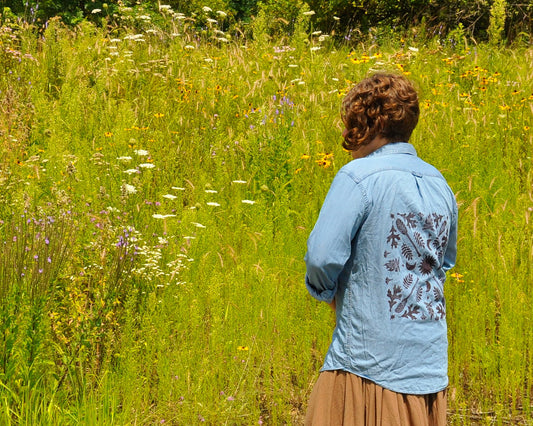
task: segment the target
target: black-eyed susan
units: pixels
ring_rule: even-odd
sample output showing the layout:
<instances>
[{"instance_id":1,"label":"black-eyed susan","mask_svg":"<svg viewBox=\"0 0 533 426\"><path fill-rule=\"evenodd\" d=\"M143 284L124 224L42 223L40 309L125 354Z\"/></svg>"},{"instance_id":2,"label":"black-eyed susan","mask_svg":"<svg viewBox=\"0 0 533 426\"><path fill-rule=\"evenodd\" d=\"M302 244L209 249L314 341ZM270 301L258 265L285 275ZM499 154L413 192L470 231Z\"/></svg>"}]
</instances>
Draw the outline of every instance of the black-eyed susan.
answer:
<instances>
[{"instance_id":1,"label":"black-eyed susan","mask_svg":"<svg viewBox=\"0 0 533 426\"><path fill-rule=\"evenodd\" d=\"M238 345L237 350L242 351L248 351L249 349L249 347L247 346L239 346Z\"/></svg>"},{"instance_id":2,"label":"black-eyed susan","mask_svg":"<svg viewBox=\"0 0 533 426\"><path fill-rule=\"evenodd\" d=\"M109 138L113 136L113 133L109 131L108 131L104 133L105 137Z\"/></svg>"},{"instance_id":3,"label":"black-eyed susan","mask_svg":"<svg viewBox=\"0 0 533 426\"><path fill-rule=\"evenodd\" d=\"M155 112L154 117L159 118L165 117L164 116L164 114L162 113L156 113Z\"/></svg>"}]
</instances>

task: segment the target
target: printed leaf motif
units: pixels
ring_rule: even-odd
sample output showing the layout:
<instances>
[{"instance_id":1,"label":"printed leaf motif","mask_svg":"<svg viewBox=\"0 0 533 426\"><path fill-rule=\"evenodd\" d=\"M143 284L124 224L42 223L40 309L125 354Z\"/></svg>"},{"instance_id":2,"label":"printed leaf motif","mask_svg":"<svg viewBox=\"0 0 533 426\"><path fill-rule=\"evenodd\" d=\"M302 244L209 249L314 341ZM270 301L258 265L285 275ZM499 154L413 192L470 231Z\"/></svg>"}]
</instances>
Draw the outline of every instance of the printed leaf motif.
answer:
<instances>
[{"instance_id":1,"label":"printed leaf motif","mask_svg":"<svg viewBox=\"0 0 533 426\"><path fill-rule=\"evenodd\" d=\"M443 215L440 215L436 213L434 213L432 214L436 227L438 227L441 220L443 219Z\"/></svg>"},{"instance_id":2,"label":"printed leaf motif","mask_svg":"<svg viewBox=\"0 0 533 426\"><path fill-rule=\"evenodd\" d=\"M398 245L398 241L400 240L400 236L397 232L396 234L396 229L392 225L389 236L387 238L387 243L391 243L390 244L392 248L396 248Z\"/></svg>"},{"instance_id":3,"label":"printed leaf motif","mask_svg":"<svg viewBox=\"0 0 533 426\"><path fill-rule=\"evenodd\" d=\"M423 230L435 231L434 230L434 224L432 219L431 216L428 216L425 221L423 225Z\"/></svg>"},{"instance_id":4,"label":"printed leaf motif","mask_svg":"<svg viewBox=\"0 0 533 426\"><path fill-rule=\"evenodd\" d=\"M432 256L428 255L424 255L422 262L419 267L419 271L424 275L428 275L432 272L434 267L435 267L437 262L436 261Z\"/></svg>"},{"instance_id":5,"label":"printed leaf motif","mask_svg":"<svg viewBox=\"0 0 533 426\"><path fill-rule=\"evenodd\" d=\"M415 229L417 224L415 219L416 218L415 214L412 212L411 212L407 214L400 214L404 219L405 220L408 227L413 229L414 227Z\"/></svg>"},{"instance_id":6,"label":"printed leaf motif","mask_svg":"<svg viewBox=\"0 0 533 426\"><path fill-rule=\"evenodd\" d=\"M410 261L411 260L413 259L413 252L409 246L405 244L402 244L401 252L404 258L405 258Z\"/></svg>"},{"instance_id":7,"label":"printed leaf motif","mask_svg":"<svg viewBox=\"0 0 533 426\"><path fill-rule=\"evenodd\" d=\"M443 296L440 290L436 287L434 287L433 290L434 295L434 299L437 301L439 301L443 299Z\"/></svg>"},{"instance_id":8,"label":"printed leaf motif","mask_svg":"<svg viewBox=\"0 0 533 426\"><path fill-rule=\"evenodd\" d=\"M412 319L416 319L416 316L420 313L419 308L418 306L414 305L409 305L408 309L402 316L402 317L406 317Z\"/></svg>"},{"instance_id":9,"label":"printed leaf motif","mask_svg":"<svg viewBox=\"0 0 533 426\"><path fill-rule=\"evenodd\" d=\"M442 224L438 234L441 235L444 233L445 233L447 226L447 222L445 219Z\"/></svg>"},{"instance_id":10,"label":"printed leaf motif","mask_svg":"<svg viewBox=\"0 0 533 426\"><path fill-rule=\"evenodd\" d=\"M438 304L437 307L437 312L440 316L441 319L445 318L446 315L445 310L442 304Z\"/></svg>"},{"instance_id":11,"label":"printed leaf motif","mask_svg":"<svg viewBox=\"0 0 533 426\"><path fill-rule=\"evenodd\" d=\"M423 288L421 287L420 286L417 290L416 298L417 302L420 302L422 298L423 294Z\"/></svg>"},{"instance_id":12,"label":"printed leaf motif","mask_svg":"<svg viewBox=\"0 0 533 426\"><path fill-rule=\"evenodd\" d=\"M400 262L398 258L394 258L396 259L392 259L388 262L385 265L389 272L398 272L400 269Z\"/></svg>"},{"instance_id":13,"label":"printed leaf motif","mask_svg":"<svg viewBox=\"0 0 533 426\"><path fill-rule=\"evenodd\" d=\"M425 248L425 244L423 238L420 233L416 232L413 233L415 240L419 247L424 248Z\"/></svg>"},{"instance_id":14,"label":"printed leaf motif","mask_svg":"<svg viewBox=\"0 0 533 426\"><path fill-rule=\"evenodd\" d=\"M401 298L401 289L398 285L394 286L392 292L390 288L387 292L387 295L389 299L389 307L391 311L393 309L392 308L396 302L396 300L400 300Z\"/></svg>"},{"instance_id":15,"label":"printed leaf motif","mask_svg":"<svg viewBox=\"0 0 533 426\"><path fill-rule=\"evenodd\" d=\"M413 276L410 274L409 274L403 278L403 284L404 288L408 289L411 285L413 282Z\"/></svg>"},{"instance_id":16,"label":"printed leaf motif","mask_svg":"<svg viewBox=\"0 0 533 426\"><path fill-rule=\"evenodd\" d=\"M426 302L425 304L431 319L434 315L434 311L431 302Z\"/></svg>"}]
</instances>

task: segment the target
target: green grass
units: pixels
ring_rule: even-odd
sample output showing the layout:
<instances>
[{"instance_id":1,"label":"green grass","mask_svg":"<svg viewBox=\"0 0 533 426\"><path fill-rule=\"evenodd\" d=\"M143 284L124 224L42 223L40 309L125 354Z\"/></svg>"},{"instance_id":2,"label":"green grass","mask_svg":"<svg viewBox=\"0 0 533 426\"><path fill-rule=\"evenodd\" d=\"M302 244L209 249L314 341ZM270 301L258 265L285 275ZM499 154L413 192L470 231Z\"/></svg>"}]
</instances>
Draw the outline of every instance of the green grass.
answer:
<instances>
[{"instance_id":1,"label":"green grass","mask_svg":"<svg viewBox=\"0 0 533 426\"><path fill-rule=\"evenodd\" d=\"M0 233L2 240L0 272L1 321L0 336L0 416L2 424L196 424L297 424L302 421L309 394L331 337L335 319L327 306L311 299L303 286L305 243L334 174L350 158L341 148L340 100L353 83L375 69L403 70L420 88L422 115L412 140L420 156L439 167L456 193L460 214L458 263L446 286L450 348L450 424L503 424L512 421L525 424L533 419L532 239L533 181L531 169L533 89L531 49L500 50L481 45L446 47L431 39L410 45L399 39L370 40L355 46L332 46L313 37L307 45L299 34L291 41L241 40L224 43L185 31L181 37L161 32L144 34L142 41L128 39L126 29L110 34L86 24L72 30L52 21L40 38L27 30L2 30L0 89Z\"/></svg>"}]
</instances>

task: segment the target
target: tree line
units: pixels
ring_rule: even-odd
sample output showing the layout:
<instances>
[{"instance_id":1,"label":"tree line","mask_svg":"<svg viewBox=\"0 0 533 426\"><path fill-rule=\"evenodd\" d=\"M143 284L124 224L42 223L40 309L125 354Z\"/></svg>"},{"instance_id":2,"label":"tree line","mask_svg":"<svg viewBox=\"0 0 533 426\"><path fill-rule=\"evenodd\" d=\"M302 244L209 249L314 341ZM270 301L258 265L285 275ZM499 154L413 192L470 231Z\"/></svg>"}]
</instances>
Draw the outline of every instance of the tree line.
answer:
<instances>
[{"instance_id":1,"label":"tree line","mask_svg":"<svg viewBox=\"0 0 533 426\"><path fill-rule=\"evenodd\" d=\"M252 22L257 15L262 13L269 17L269 32L274 35L289 34L302 10L308 11L313 30L348 38L359 32L366 33L373 28L388 28L392 31L401 31L407 28L423 28L428 36L443 36L458 29L477 40L492 40L510 42L518 38L531 44L533 8L533 0L331 0L327 2L320 0L144 0L0 0L1 20L16 19L36 25L45 25L50 18L58 16L67 24L75 24L83 20L89 20L110 25L118 21L126 14L137 11L155 15L166 9L194 18L198 17L197 26L205 25L205 19L201 19L207 10L224 12L224 24L227 29L234 25L246 25Z\"/></svg>"}]
</instances>

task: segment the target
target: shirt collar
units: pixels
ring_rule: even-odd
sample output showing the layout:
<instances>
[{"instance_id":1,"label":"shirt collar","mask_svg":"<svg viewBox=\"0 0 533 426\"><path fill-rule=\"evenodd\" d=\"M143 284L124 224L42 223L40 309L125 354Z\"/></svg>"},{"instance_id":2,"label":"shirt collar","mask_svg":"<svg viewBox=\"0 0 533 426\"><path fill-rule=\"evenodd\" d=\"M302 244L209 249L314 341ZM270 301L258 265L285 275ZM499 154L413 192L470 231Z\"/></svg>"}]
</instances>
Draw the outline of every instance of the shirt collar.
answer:
<instances>
[{"instance_id":1,"label":"shirt collar","mask_svg":"<svg viewBox=\"0 0 533 426\"><path fill-rule=\"evenodd\" d=\"M413 145L409 143L405 142L396 142L392 143L389 143L379 148L366 156L368 158L375 156L387 155L394 154L407 154L417 156L417 152Z\"/></svg>"}]
</instances>

